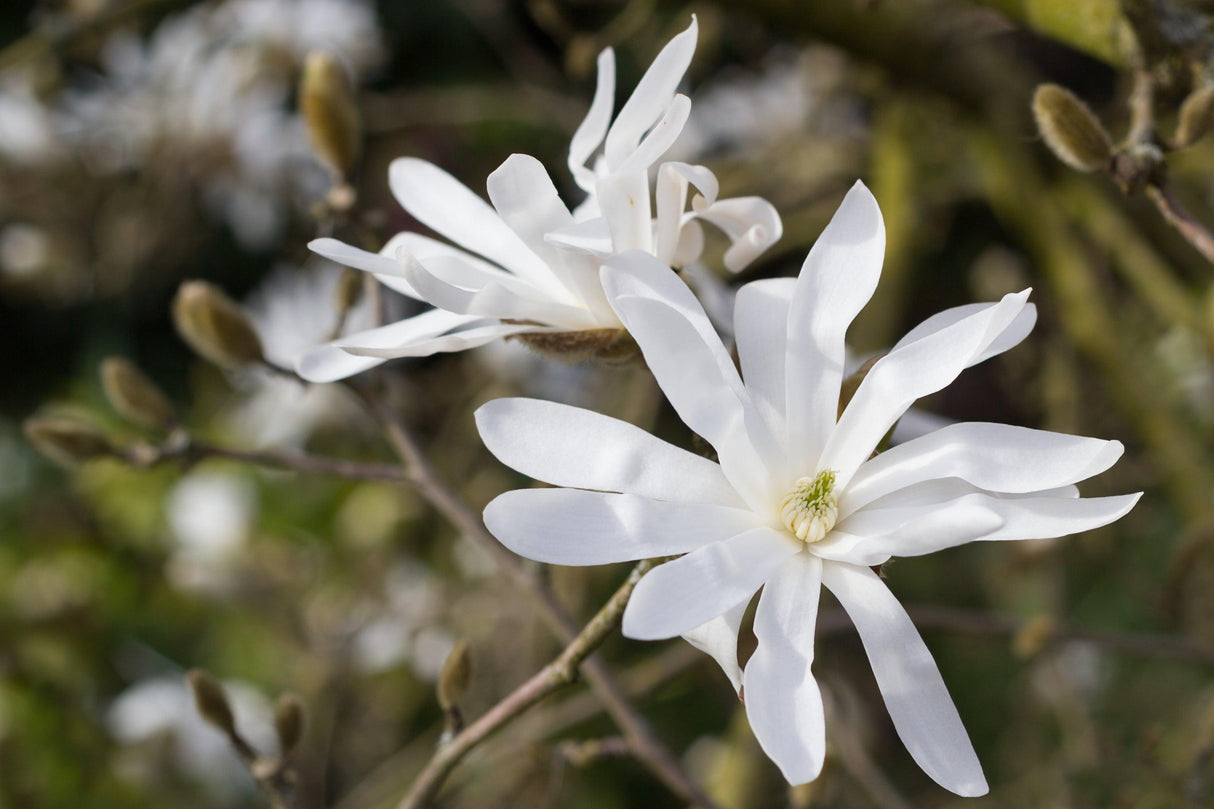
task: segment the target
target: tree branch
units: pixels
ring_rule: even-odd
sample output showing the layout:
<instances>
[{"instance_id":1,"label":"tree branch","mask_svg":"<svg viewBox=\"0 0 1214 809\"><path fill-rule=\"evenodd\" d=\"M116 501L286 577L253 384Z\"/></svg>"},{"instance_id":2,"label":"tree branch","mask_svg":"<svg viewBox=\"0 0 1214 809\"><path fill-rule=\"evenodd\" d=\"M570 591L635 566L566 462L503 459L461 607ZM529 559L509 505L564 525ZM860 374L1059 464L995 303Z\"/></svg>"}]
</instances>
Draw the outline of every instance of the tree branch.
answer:
<instances>
[{"instance_id":1,"label":"tree branch","mask_svg":"<svg viewBox=\"0 0 1214 809\"><path fill-rule=\"evenodd\" d=\"M640 579L654 564L645 560L636 566L623 584L585 627L555 659L439 749L414 781L409 792L399 805L398 809L422 809L437 795L448 775L469 752L495 731L549 695L574 682L580 666L618 625L631 593Z\"/></svg>"},{"instance_id":2,"label":"tree branch","mask_svg":"<svg viewBox=\"0 0 1214 809\"><path fill-rule=\"evenodd\" d=\"M408 481L440 512L460 530L487 551L523 592L530 596L541 617L553 632L565 642L571 643L580 635L577 626L547 587L527 570L516 556L497 541L487 530L480 519L442 479L407 427L380 397L363 388L353 388L382 424L388 439L404 465ZM581 667L583 675L629 743L637 759L682 800L707 809L717 809L716 805L684 772L674 756L656 737L647 722L633 707L624 691L598 660L590 659Z\"/></svg>"}]
</instances>

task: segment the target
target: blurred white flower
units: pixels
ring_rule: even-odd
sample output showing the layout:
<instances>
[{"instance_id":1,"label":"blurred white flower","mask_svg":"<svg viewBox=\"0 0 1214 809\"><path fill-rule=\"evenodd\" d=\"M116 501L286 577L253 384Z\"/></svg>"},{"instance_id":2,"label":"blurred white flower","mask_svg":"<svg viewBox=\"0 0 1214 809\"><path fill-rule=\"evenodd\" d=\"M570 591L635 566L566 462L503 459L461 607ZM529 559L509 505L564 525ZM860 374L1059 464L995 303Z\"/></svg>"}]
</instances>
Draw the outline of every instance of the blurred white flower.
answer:
<instances>
[{"instance_id":1,"label":"blurred white flower","mask_svg":"<svg viewBox=\"0 0 1214 809\"><path fill-rule=\"evenodd\" d=\"M30 84L28 74L9 70L0 82L0 158L25 167L49 161L61 155L63 146L54 115L42 99L38 98Z\"/></svg>"},{"instance_id":2,"label":"blurred white flower","mask_svg":"<svg viewBox=\"0 0 1214 809\"><path fill-rule=\"evenodd\" d=\"M37 226L19 222L7 225L0 229L0 273L15 277L25 277L34 275L46 268L50 259L52 247L50 237L45 230ZM0 109L0 119L4 115Z\"/></svg>"},{"instance_id":3,"label":"blurred white flower","mask_svg":"<svg viewBox=\"0 0 1214 809\"><path fill-rule=\"evenodd\" d=\"M735 153L751 152L795 136L805 130L813 110L814 98L805 57L795 51L777 50L770 54L758 73L731 70L707 82L694 94L692 111L684 133L671 151L680 159L689 160L725 150Z\"/></svg>"},{"instance_id":4,"label":"blurred white flower","mask_svg":"<svg viewBox=\"0 0 1214 809\"><path fill-rule=\"evenodd\" d=\"M687 120L691 102L676 91L694 53L697 31L694 17L690 27L664 47L612 122L615 62L610 48L599 55L597 88L590 110L572 138L567 162L577 184L590 196L572 213L561 199L544 167L535 158L515 153L487 178L491 206L448 174L423 160L402 158L391 164L388 183L406 212L466 250L414 233L399 233L376 255L331 239L316 240L310 247L328 258L375 274L385 285L437 308L415 317L340 340L306 355L297 368L306 379L328 382L358 373L387 359L469 349L507 336L596 332L615 340L621 324L604 297L598 270L605 258L629 250L643 250L668 267L688 265L700 256L704 242L700 221L712 223L731 239L723 261L733 271L745 267L779 238L783 227L772 205L756 197L718 199L717 179L706 167L676 162L657 163L676 140ZM688 194L692 186L698 191L687 210Z\"/></svg>"},{"instance_id":5,"label":"blurred white flower","mask_svg":"<svg viewBox=\"0 0 1214 809\"><path fill-rule=\"evenodd\" d=\"M523 556L550 564L591 565L684 554L651 570L634 590L623 617L623 633L636 639L684 638L716 658L742 696L756 738L792 784L816 779L826 753L822 698L811 669L819 588L830 588L856 625L898 734L917 763L937 782L960 795L983 795L987 788L980 764L931 655L902 607L872 568L896 556L917 556L969 542L1057 537L1105 525L1127 513L1139 495L1080 499L1074 484L1110 467L1123 452L1120 443L996 424L958 423L873 456L877 444L916 399L944 388L964 369L1019 344L1036 321L1025 290L993 304L964 305L932 316L910 332L872 367L841 414L838 408L844 369L846 329L877 287L885 248L884 225L874 197L858 182L809 254L798 278L761 280L740 288L735 309L735 332L743 379L691 291L654 257L635 251L607 260L603 287L671 404L687 426L717 449L719 464L672 446L626 423L582 409L530 399L493 400L476 413L485 445L505 464L556 487L507 492L484 509L485 524L503 544ZM748 604L762 587L753 628L759 644L743 673L737 659L738 631Z\"/></svg>"},{"instance_id":6,"label":"blurred white flower","mask_svg":"<svg viewBox=\"0 0 1214 809\"><path fill-rule=\"evenodd\" d=\"M66 94L61 126L97 170L111 172L133 168L172 167L200 188L203 204L229 225L237 238L249 248L263 247L273 242L283 230L292 201L318 198L328 185L326 174L312 156L302 121L287 105L297 71L309 50L323 48L343 59L358 76L378 63L383 49L372 6L363 0L233 0L223 3L203 3L164 19L145 40L124 30L112 35L102 50L102 76Z\"/></svg>"},{"instance_id":7,"label":"blurred white flower","mask_svg":"<svg viewBox=\"0 0 1214 809\"><path fill-rule=\"evenodd\" d=\"M245 307L260 337L267 360L281 367L291 369L305 352L332 339L338 331L346 335L369 328L373 319L370 302L364 299L351 308L340 325L336 296L344 270L328 262L310 267L283 265L275 269L248 299ZM348 391L333 385L303 385L297 381L254 368L238 376L236 381L246 394L225 418L244 442L259 446L302 447L317 429L355 420L360 410Z\"/></svg>"},{"instance_id":8,"label":"blurred white flower","mask_svg":"<svg viewBox=\"0 0 1214 809\"><path fill-rule=\"evenodd\" d=\"M135 683L116 698L107 709L105 721L110 734L123 745L134 745L166 741L171 745L173 765L183 774L194 779L204 786L213 799L229 806L240 802L256 791L255 783L235 754L225 736L201 718L196 709L193 697L183 677L153 677ZM273 728L272 709L268 700L255 688L242 682L225 682L224 687L242 735L259 750L273 753L277 744Z\"/></svg>"},{"instance_id":9,"label":"blurred white flower","mask_svg":"<svg viewBox=\"0 0 1214 809\"><path fill-rule=\"evenodd\" d=\"M418 677L425 681L435 681L446 657L454 644L454 638L448 631L435 625L443 613L438 581L431 571L419 562L400 563L388 573L384 585L384 605L377 615L358 631L354 638L353 649L356 664L364 671L373 673L385 671L407 662Z\"/></svg>"},{"instance_id":10,"label":"blurred white flower","mask_svg":"<svg viewBox=\"0 0 1214 809\"><path fill-rule=\"evenodd\" d=\"M257 514L256 490L246 478L221 472L207 470L194 472L182 478L170 493L166 501L167 519L176 547L168 563L168 576L176 585L185 589L223 594L230 587L233 565L252 534Z\"/></svg>"}]
</instances>

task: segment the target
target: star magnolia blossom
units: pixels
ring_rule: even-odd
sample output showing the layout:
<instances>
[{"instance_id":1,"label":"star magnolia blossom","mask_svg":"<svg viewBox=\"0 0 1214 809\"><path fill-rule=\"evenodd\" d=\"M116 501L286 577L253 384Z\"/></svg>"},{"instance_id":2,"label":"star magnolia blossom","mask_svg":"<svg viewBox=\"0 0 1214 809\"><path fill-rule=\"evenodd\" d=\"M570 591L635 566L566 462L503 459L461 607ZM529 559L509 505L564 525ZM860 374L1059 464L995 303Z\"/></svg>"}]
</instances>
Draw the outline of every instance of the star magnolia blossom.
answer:
<instances>
[{"instance_id":1,"label":"star magnolia blossom","mask_svg":"<svg viewBox=\"0 0 1214 809\"><path fill-rule=\"evenodd\" d=\"M994 303L957 307L925 320L872 367L840 415L845 330L876 288L884 252L884 227L876 201L857 183L811 251L797 279L762 280L741 287L734 314L741 377L691 291L653 257L635 251L611 258L601 272L606 295L683 422L717 449L719 464L674 447L627 423L577 408L528 399L497 399L478 410L477 425L487 446L505 464L557 487L507 492L486 507L485 524L505 545L525 557L561 565L593 565L683 554L653 569L638 584L623 616L623 632L637 640L682 636L715 657L742 695L755 736L792 784L817 777L826 750L822 699L811 670L820 586L832 590L857 627L894 725L913 758L937 782L960 795L980 795L987 789L979 762L931 655L902 607L872 569L894 556L916 556L973 541L1058 537L1110 523L1128 512L1139 495L1080 499L1074 484L1110 467L1123 451L1120 443L989 423L953 424L874 456L874 448L915 399L944 388L964 369L1020 343L1036 320L1025 290ZM759 645L742 672L737 657L737 635L746 605L762 586L753 628Z\"/></svg>"},{"instance_id":2,"label":"star magnolia blossom","mask_svg":"<svg viewBox=\"0 0 1214 809\"><path fill-rule=\"evenodd\" d=\"M691 101L675 91L692 59L698 31L694 22L662 50L612 123L615 65L610 48L599 56L597 89L590 110L571 140L568 163L576 182L590 196L570 213L539 160L515 153L487 178L491 206L444 171L420 159L395 160L388 173L391 190L408 213L465 250L415 233L399 233L376 255L329 238L312 242L311 249L333 260L375 274L385 285L437 308L406 320L350 336L306 354L297 367L303 377L320 382L342 379L392 358L465 350L505 336L594 332L605 341L619 339L622 324L605 297L598 274L604 259L627 250L645 251L669 268L697 260L704 245L698 219L717 225L732 241L723 258L731 271L743 268L780 237L783 225L769 202L755 197L719 199L717 179L706 167L674 162L660 164L653 179L650 170L675 141L687 121ZM699 191L686 211L690 187Z\"/></svg>"}]
</instances>

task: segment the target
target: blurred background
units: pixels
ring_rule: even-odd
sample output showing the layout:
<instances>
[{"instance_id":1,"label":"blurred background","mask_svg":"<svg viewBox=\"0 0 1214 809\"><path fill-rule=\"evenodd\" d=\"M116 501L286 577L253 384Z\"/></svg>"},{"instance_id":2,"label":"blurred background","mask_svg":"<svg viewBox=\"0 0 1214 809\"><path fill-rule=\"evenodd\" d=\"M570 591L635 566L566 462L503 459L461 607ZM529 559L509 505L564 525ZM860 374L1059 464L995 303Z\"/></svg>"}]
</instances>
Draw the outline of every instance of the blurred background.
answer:
<instances>
[{"instance_id":1,"label":"blurred background","mask_svg":"<svg viewBox=\"0 0 1214 809\"><path fill-rule=\"evenodd\" d=\"M1214 264L1202 248L1203 223L1214 228L1214 140L1201 137L1210 123L1211 3L1174 0L873 0L665 2L661 0L379 0L5 0L0 18L0 807L264 806L264 799L222 735L198 718L183 675L198 666L224 682L241 730L258 750L273 754L272 703L283 692L299 694L310 721L295 759L301 807L390 808L431 753L443 723L434 682L456 640L467 641L473 674L460 707L473 718L545 663L560 648L488 556L405 486L260 470L227 458L141 469L110 459L65 467L42 458L21 435L30 414L70 414L124 446L153 439L108 407L98 371L105 356L128 357L161 386L191 433L227 447L393 461L374 423L350 395L253 371L225 373L196 357L174 333L169 304L183 279L209 279L245 305L270 358L285 363L343 326L334 303L344 276L305 249L319 229L378 243L412 223L387 194L386 165L397 155L425 157L483 193L485 176L513 151L539 156L572 203L578 201L563 153L593 94L595 54L616 47L622 99L663 44L698 14L701 41L688 77L693 116L673 158L708 164L721 177L724 195L764 195L784 215L785 238L738 280L712 264L694 269L703 288L727 306L728 285L793 272L855 178L871 186L886 216L889 246L881 288L848 337L858 356L880 350L929 313L1032 285L1041 318L1031 339L920 405L930 417L999 421L1123 440L1127 456L1084 493L1147 492L1137 509L1114 526L1064 541L978 544L885 567L936 656L986 769L992 794L965 805L999 807L1214 807ZM817 783L791 791L754 743L737 699L713 662L680 642L647 645L612 637L602 654L658 733L722 807L948 807L963 803L932 784L899 746L852 628L826 597L815 669L830 694L830 757ZM477 440L470 413L487 398L520 393L594 407L692 445L642 369L553 364L510 342L463 354L392 363L382 373L440 471L475 506L526 482L492 460ZM482 747L453 774L444 807L674 807L682 804L628 756L595 754L615 731L589 690L562 692ZM333 216L332 177L311 149L296 90L308 53L333 54L354 85L363 129L354 215ZM624 569L542 570L568 611L586 619L620 583ZM1039 83L1058 82L1089 103L1102 125L1067 104L1039 111L1051 143L1040 137L1031 105ZM1113 133L1118 157L1087 154L1075 116Z\"/></svg>"}]
</instances>

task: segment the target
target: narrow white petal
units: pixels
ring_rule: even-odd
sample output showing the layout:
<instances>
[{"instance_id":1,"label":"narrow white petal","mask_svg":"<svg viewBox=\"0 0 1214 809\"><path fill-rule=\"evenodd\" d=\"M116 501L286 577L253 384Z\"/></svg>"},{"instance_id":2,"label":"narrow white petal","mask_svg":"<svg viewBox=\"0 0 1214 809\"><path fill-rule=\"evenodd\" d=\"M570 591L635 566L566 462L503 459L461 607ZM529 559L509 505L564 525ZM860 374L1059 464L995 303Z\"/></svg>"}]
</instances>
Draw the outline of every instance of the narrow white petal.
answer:
<instances>
[{"instance_id":1,"label":"narrow white petal","mask_svg":"<svg viewBox=\"0 0 1214 809\"><path fill-rule=\"evenodd\" d=\"M1031 332L1036 323L1037 315L1035 305L1030 302L1000 336L983 352L974 358L970 365L975 365L1013 348L1025 339ZM950 308L928 318L910 331L895 345L894 349L913 342L983 310L988 304L976 303Z\"/></svg>"},{"instance_id":2,"label":"narrow white petal","mask_svg":"<svg viewBox=\"0 0 1214 809\"><path fill-rule=\"evenodd\" d=\"M455 328L482 321L478 318L459 315L439 310L432 310L388 325L342 337L338 341L309 350L298 358L296 370L305 379L312 382L333 382L356 374L382 363L387 357L357 356L346 350L347 346L396 347L431 338Z\"/></svg>"},{"instance_id":3,"label":"narrow white petal","mask_svg":"<svg viewBox=\"0 0 1214 809\"><path fill-rule=\"evenodd\" d=\"M791 556L804 546L785 532L763 526L701 548L651 570L636 587L623 615L623 635L640 640L657 640L687 633L744 602Z\"/></svg>"},{"instance_id":4,"label":"narrow white petal","mask_svg":"<svg viewBox=\"0 0 1214 809\"><path fill-rule=\"evenodd\" d=\"M845 361L845 334L852 320L871 297L879 279L885 248L885 229L877 201L863 184L858 181L846 196L835 215L812 248L800 272L788 315L786 358L786 389L787 451L791 462L813 470L834 426Z\"/></svg>"},{"instance_id":5,"label":"narrow white petal","mask_svg":"<svg viewBox=\"0 0 1214 809\"><path fill-rule=\"evenodd\" d=\"M778 447L751 401L729 356L698 301L683 282L653 257L634 251L609 259L603 270L603 286L618 316L637 342L658 383L684 422L716 448L724 471L733 486L754 509L767 509L776 495L770 469L779 460Z\"/></svg>"},{"instance_id":6,"label":"narrow white petal","mask_svg":"<svg viewBox=\"0 0 1214 809\"><path fill-rule=\"evenodd\" d=\"M524 557L545 563L575 566L597 565L687 553L754 528L757 518L747 510L701 504L670 503L633 495L555 488L539 488L508 491L490 502L483 513L486 526L507 548ZM719 613L714 613L679 631L689 630Z\"/></svg>"},{"instance_id":7,"label":"narrow white petal","mask_svg":"<svg viewBox=\"0 0 1214 809\"><path fill-rule=\"evenodd\" d=\"M610 123L614 103L615 81L615 63L613 50L607 47L599 55L597 61L597 80L595 93L590 109L571 139L568 157L568 166L578 185L588 193L594 191L595 173L587 167L587 162L603 141Z\"/></svg>"},{"instance_id":8,"label":"narrow white petal","mask_svg":"<svg viewBox=\"0 0 1214 809\"><path fill-rule=\"evenodd\" d=\"M739 289L734 304L734 331L743 379L755 405L760 411L774 436L786 435L785 412L785 357L780 347L785 345L789 306L796 282L793 278L772 278L749 283ZM788 470L782 465L781 476L787 476Z\"/></svg>"},{"instance_id":9,"label":"narrow white petal","mask_svg":"<svg viewBox=\"0 0 1214 809\"><path fill-rule=\"evenodd\" d=\"M509 398L493 400L475 411L476 425L487 448L503 463L527 476L557 486L635 494L657 500L745 507L716 463L674 446L629 423L580 408L535 399Z\"/></svg>"},{"instance_id":10,"label":"narrow white petal","mask_svg":"<svg viewBox=\"0 0 1214 809\"><path fill-rule=\"evenodd\" d=\"M338 345L352 354L368 357L393 358L430 356L437 353L461 351L477 347L498 339L517 334L561 331L557 328L522 324L503 324L475 316L455 316L468 318L468 325L462 329L443 334L417 338L395 345L376 345L369 341L357 341L357 334L343 338Z\"/></svg>"},{"instance_id":11,"label":"narrow white petal","mask_svg":"<svg viewBox=\"0 0 1214 809\"><path fill-rule=\"evenodd\" d=\"M420 299L418 295L403 277L403 269L398 261L394 258L396 249L400 246L403 234L397 234L385 247L381 253L374 253L360 249L331 238L320 238L309 242L308 247L314 252L337 263L356 269L372 273L383 283L396 291L413 298Z\"/></svg>"},{"instance_id":12,"label":"narrow white petal","mask_svg":"<svg viewBox=\"0 0 1214 809\"><path fill-rule=\"evenodd\" d=\"M679 162L666 162L659 166L656 183L656 235L655 254L662 263L670 266L675 263L685 218L686 199L689 186L694 185L702 196L711 202L715 200L719 192L719 184L714 174L707 167Z\"/></svg>"},{"instance_id":13,"label":"narrow white petal","mask_svg":"<svg viewBox=\"0 0 1214 809\"><path fill-rule=\"evenodd\" d=\"M436 272L442 265L442 259L431 259L430 264L425 264L407 255L402 256L405 276L420 297L436 307L455 313L507 320L525 321L555 326L568 330L594 329L598 324L589 311L583 308L547 300L521 296L499 281L488 281L478 289L465 289L443 280Z\"/></svg>"},{"instance_id":14,"label":"narrow white petal","mask_svg":"<svg viewBox=\"0 0 1214 809\"><path fill-rule=\"evenodd\" d=\"M723 257L726 268L735 273L744 269L781 238L783 231L782 221L774 206L762 197L748 196L720 200L710 203L706 200L700 201L695 207L695 216L713 224L724 232L731 242Z\"/></svg>"},{"instance_id":15,"label":"narrow white petal","mask_svg":"<svg viewBox=\"0 0 1214 809\"><path fill-rule=\"evenodd\" d=\"M859 565L879 565L893 557L919 556L974 541L1015 541L1033 539L1051 539L1091 530L1114 522L1130 511L1139 499L1139 494L1093 498L1074 498L1068 490L1049 495L1018 495L1000 496L979 492L969 493L943 503L916 507L864 509L842 521L826 540L816 545L813 551L827 558L842 559Z\"/></svg>"},{"instance_id":16,"label":"narrow white petal","mask_svg":"<svg viewBox=\"0 0 1214 809\"><path fill-rule=\"evenodd\" d=\"M862 464L838 503L840 519L884 495L923 481L940 478L959 478L989 492L1022 493L1065 486L1084 480L1110 468L1124 451L1121 443L995 423L968 422L953 424L885 451Z\"/></svg>"},{"instance_id":17,"label":"narrow white petal","mask_svg":"<svg viewBox=\"0 0 1214 809\"><path fill-rule=\"evenodd\" d=\"M935 781L956 794L969 797L986 794L988 788L978 759L933 658L905 611L879 577L868 568L827 561L823 566L823 583L837 598L851 618L859 633L886 705L899 736L915 761Z\"/></svg>"},{"instance_id":18,"label":"narrow white petal","mask_svg":"<svg viewBox=\"0 0 1214 809\"><path fill-rule=\"evenodd\" d=\"M609 169L614 170L634 151L644 135L667 110L690 63L695 50L698 28L694 15L691 24L686 30L672 39L657 56L619 113L606 136L604 151Z\"/></svg>"},{"instance_id":19,"label":"narrow white petal","mask_svg":"<svg viewBox=\"0 0 1214 809\"><path fill-rule=\"evenodd\" d=\"M324 383L335 382L361 373L382 363L384 359L355 356L333 345L325 344L305 351L296 361L296 372L305 380L315 383Z\"/></svg>"},{"instance_id":20,"label":"narrow white petal","mask_svg":"<svg viewBox=\"0 0 1214 809\"><path fill-rule=\"evenodd\" d=\"M611 234L613 252L619 253L630 250L637 250L648 253L653 251L653 238L648 174L644 172L618 172L601 178L596 185L596 198Z\"/></svg>"},{"instance_id":21,"label":"narrow white petal","mask_svg":"<svg viewBox=\"0 0 1214 809\"><path fill-rule=\"evenodd\" d=\"M545 234L545 239L548 243L569 250L579 251L597 257L606 257L614 252L611 230L605 217L593 217Z\"/></svg>"},{"instance_id":22,"label":"narrow white petal","mask_svg":"<svg viewBox=\"0 0 1214 809\"><path fill-rule=\"evenodd\" d=\"M837 486L846 487L855 471L868 457L882 437L916 399L939 390L950 383L1000 336L1016 318L1024 306L1028 295L1026 291L1012 294L951 325L892 351L873 365L840 418L819 460L820 467L837 470Z\"/></svg>"},{"instance_id":23,"label":"narrow white petal","mask_svg":"<svg viewBox=\"0 0 1214 809\"><path fill-rule=\"evenodd\" d=\"M512 271L555 296L559 296L563 289L541 259L535 255L490 205L445 171L425 161L413 158L398 158L389 166L389 185L398 202L419 221L450 240Z\"/></svg>"},{"instance_id":24,"label":"narrow white petal","mask_svg":"<svg viewBox=\"0 0 1214 809\"><path fill-rule=\"evenodd\" d=\"M741 623L750 600L745 600L721 615L682 635L686 641L696 648L712 657L720 666L736 692L742 688L742 671L739 663L737 649Z\"/></svg>"},{"instance_id":25,"label":"narrow white petal","mask_svg":"<svg viewBox=\"0 0 1214 809\"><path fill-rule=\"evenodd\" d=\"M822 576L822 561L803 551L793 556L768 580L760 597L754 624L758 645L745 670L743 692L748 719L759 743L790 783L796 785L814 780L821 771L825 755L825 723L821 693L811 670L814 654L814 638Z\"/></svg>"},{"instance_id":26,"label":"narrow white petal","mask_svg":"<svg viewBox=\"0 0 1214 809\"><path fill-rule=\"evenodd\" d=\"M691 103L688 97L678 93L673 99L665 114L643 139L637 147L622 163L615 171L619 173L646 173L669 150L683 130L690 115Z\"/></svg>"}]
</instances>

